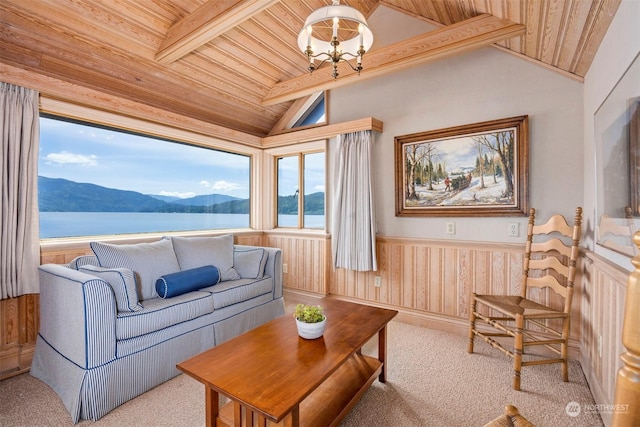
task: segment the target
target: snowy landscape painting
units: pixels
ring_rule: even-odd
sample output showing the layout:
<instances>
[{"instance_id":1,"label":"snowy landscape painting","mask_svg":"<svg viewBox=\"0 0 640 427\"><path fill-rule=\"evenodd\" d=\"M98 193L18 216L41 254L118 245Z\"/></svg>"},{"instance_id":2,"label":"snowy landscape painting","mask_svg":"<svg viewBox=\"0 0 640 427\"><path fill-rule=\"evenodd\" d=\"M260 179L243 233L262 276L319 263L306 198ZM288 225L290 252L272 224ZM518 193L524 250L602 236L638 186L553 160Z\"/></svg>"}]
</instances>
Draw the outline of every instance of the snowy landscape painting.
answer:
<instances>
[{"instance_id":1,"label":"snowy landscape painting","mask_svg":"<svg viewBox=\"0 0 640 427\"><path fill-rule=\"evenodd\" d=\"M527 210L528 146L528 135L527 116L510 118L395 137L396 185L396 216L431 215L449 216L510 215L525 215Z\"/></svg>"}]
</instances>

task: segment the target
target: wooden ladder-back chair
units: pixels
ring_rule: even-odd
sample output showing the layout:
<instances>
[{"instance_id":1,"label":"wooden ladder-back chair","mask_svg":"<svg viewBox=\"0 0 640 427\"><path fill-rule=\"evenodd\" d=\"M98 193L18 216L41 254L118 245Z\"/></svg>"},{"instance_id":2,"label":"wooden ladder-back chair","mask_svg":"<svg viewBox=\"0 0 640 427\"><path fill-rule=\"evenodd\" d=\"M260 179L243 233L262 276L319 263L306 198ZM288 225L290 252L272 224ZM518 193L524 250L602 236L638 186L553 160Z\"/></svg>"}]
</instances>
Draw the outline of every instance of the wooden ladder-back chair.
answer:
<instances>
[{"instance_id":1,"label":"wooden ladder-back chair","mask_svg":"<svg viewBox=\"0 0 640 427\"><path fill-rule=\"evenodd\" d=\"M473 353L475 335L481 337L488 343L514 359L514 368L513 389L520 390L521 366L555 363L561 363L563 380L568 382L568 342L570 331L570 319L574 282L576 274L581 228L582 208L578 207L575 213L574 225L570 226L562 215L554 215L543 225L535 225L535 209L530 209L522 277L521 296L473 294L470 303L470 322L468 352ZM562 308L553 308L534 301L530 297L531 288L550 288L563 298ZM523 361L525 347L543 345L560 357L548 358L537 357L531 360ZM509 350L495 339L501 337L514 338L513 351ZM476 326L476 320L482 320L500 332L487 332L490 328L481 329Z\"/></svg>"}]
</instances>

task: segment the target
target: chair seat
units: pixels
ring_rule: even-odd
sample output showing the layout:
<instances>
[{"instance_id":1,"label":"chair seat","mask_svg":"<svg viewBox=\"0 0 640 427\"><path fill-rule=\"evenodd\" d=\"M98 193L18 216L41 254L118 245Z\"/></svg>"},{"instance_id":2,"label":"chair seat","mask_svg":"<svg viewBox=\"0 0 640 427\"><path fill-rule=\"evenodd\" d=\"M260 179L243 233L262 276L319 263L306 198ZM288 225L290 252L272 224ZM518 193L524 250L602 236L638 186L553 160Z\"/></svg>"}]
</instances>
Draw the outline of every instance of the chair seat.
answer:
<instances>
[{"instance_id":1,"label":"chair seat","mask_svg":"<svg viewBox=\"0 0 640 427\"><path fill-rule=\"evenodd\" d=\"M484 425L483 427L535 427L534 425L521 415L516 407L512 405L507 405L505 408L505 413L499 417Z\"/></svg>"},{"instance_id":2,"label":"chair seat","mask_svg":"<svg viewBox=\"0 0 640 427\"><path fill-rule=\"evenodd\" d=\"M475 300L509 316L514 317L518 314L523 315L527 318L562 318L567 317L567 314L561 311L553 309L520 296L488 295L476 295Z\"/></svg>"}]
</instances>

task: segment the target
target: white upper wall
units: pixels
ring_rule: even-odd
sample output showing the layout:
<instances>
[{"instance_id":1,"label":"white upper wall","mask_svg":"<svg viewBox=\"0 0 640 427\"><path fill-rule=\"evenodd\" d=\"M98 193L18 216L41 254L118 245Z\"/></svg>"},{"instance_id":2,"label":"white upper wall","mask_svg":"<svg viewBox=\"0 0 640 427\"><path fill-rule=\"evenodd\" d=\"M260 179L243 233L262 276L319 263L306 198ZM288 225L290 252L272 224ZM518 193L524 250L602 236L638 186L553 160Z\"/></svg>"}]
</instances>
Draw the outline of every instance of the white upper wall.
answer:
<instances>
[{"instance_id":1,"label":"white upper wall","mask_svg":"<svg viewBox=\"0 0 640 427\"><path fill-rule=\"evenodd\" d=\"M594 114L621 78L634 59L640 52L640 0L622 0L614 18L600 46L592 64L585 78L584 87L584 170L585 192L584 196L585 214L585 224L584 231L588 230L592 233L584 242L590 249L621 266L631 271L632 267L629 258L594 244L593 233L595 229L596 185L595 161Z\"/></svg>"},{"instance_id":2,"label":"white upper wall","mask_svg":"<svg viewBox=\"0 0 640 427\"><path fill-rule=\"evenodd\" d=\"M583 95L581 83L493 47L486 48L429 63L386 76L368 80L331 91L329 98L330 123L336 123L370 116L384 121L384 131L376 137L375 156L378 229L380 235L476 241L515 242L524 240L526 217L395 217L394 136L522 115L529 115L529 206L536 208L538 217L545 218L557 211L572 219L576 208L583 202ZM403 28L403 33L425 32L432 28L423 22L400 13L385 14L383 26L377 19L379 15L377 10L368 21L376 37L388 41L381 29ZM520 222L520 237L507 237L508 222ZM445 224L450 221L456 222L456 236L445 235ZM329 170L331 175L335 141L330 143ZM363 62L365 74L367 65L365 55Z\"/></svg>"}]
</instances>

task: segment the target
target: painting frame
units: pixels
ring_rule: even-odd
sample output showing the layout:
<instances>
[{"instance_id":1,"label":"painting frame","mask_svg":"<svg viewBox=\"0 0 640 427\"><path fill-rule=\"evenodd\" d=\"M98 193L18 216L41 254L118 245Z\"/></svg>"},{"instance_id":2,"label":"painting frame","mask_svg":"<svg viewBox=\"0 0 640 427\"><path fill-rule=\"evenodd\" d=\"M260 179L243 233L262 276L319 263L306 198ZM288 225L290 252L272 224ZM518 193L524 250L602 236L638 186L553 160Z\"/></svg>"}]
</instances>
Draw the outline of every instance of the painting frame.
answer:
<instances>
[{"instance_id":1,"label":"painting frame","mask_svg":"<svg viewBox=\"0 0 640 427\"><path fill-rule=\"evenodd\" d=\"M446 216L528 216L528 182L529 166L528 115L518 116L398 136L394 138L396 210L397 217ZM491 169L490 185L485 185L486 171ZM471 148L476 149L477 157L472 161ZM498 188L502 179L502 189ZM466 161L466 166L461 165Z\"/></svg>"}]
</instances>

